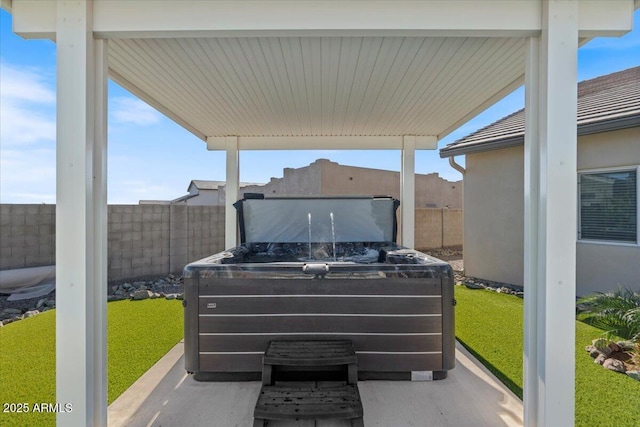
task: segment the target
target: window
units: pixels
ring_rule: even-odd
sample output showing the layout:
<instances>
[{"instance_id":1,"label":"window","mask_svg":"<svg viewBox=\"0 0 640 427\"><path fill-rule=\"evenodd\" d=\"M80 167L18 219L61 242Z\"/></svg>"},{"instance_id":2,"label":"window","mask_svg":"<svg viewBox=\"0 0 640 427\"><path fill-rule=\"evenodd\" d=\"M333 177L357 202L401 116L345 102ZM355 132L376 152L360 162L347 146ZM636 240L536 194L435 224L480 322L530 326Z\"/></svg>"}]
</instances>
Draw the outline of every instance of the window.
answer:
<instances>
[{"instance_id":1,"label":"window","mask_svg":"<svg viewBox=\"0 0 640 427\"><path fill-rule=\"evenodd\" d=\"M578 178L579 186L579 226L578 235L580 240L588 240L630 243L638 243L638 203L637 168L631 169L580 173Z\"/></svg>"}]
</instances>

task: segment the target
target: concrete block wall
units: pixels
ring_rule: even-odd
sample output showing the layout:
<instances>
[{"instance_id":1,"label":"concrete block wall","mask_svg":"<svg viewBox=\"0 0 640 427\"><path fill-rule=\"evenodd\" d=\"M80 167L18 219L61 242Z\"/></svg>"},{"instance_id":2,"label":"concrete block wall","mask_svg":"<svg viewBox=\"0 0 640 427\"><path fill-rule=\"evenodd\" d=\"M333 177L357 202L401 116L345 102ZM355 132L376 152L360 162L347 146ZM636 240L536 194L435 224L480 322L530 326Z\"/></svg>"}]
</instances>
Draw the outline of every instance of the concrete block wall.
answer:
<instances>
[{"instance_id":1,"label":"concrete block wall","mask_svg":"<svg viewBox=\"0 0 640 427\"><path fill-rule=\"evenodd\" d=\"M55 264L55 205L21 205L1 204L0 209L0 270L18 268L23 268Z\"/></svg>"},{"instance_id":2,"label":"concrete block wall","mask_svg":"<svg viewBox=\"0 0 640 427\"><path fill-rule=\"evenodd\" d=\"M157 276L172 273L180 274L186 264L224 250L224 206L161 205L144 204L140 205L108 205L108 277L110 281L145 276ZM0 208L0 270L13 269L55 264L55 205L16 205L2 204ZM462 209L417 208L416 213L416 248L424 249L462 245Z\"/></svg>"},{"instance_id":3,"label":"concrete block wall","mask_svg":"<svg viewBox=\"0 0 640 427\"><path fill-rule=\"evenodd\" d=\"M463 242L463 215L461 209L434 208L417 208L415 212L415 247L419 249L428 249L446 247L462 246Z\"/></svg>"},{"instance_id":4,"label":"concrete block wall","mask_svg":"<svg viewBox=\"0 0 640 427\"><path fill-rule=\"evenodd\" d=\"M157 276L172 273L180 274L187 263L224 250L224 207L215 206L159 205L108 205L108 275L109 281L146 276ZM55 205L21 205L1 204L0 209L0 270L6 270L55 264Z\"/></svg>"},{"instance_id":5,"label":"concrete block wall","mask_svg":"<svg viewBox=\"0 0 640 427\"><path fill-rule=\"evenodd\" d=\"M168 205L109 205L108 210L108 276L110 280L148 275L158 275L167 274L170 259L169 234L171 225Z\"/></svg>"},{"instance_id":6,"label":"concrete block wall","mask_svg":"<svg viewBox=\"0 0 640 427\"><path fill-rule=\"evenodd\" d=\"M462 246L464 233L463 232L463 213L462 209L443 209L443 224L442 222L443 232L442 234L443 238L442 247L447 247Z\"/></svg>"},{"instance_id":7,"label":"concrete block wall","mask_svg":"<svg viewBox=\"0 0 640 427\"><path fill-rule=\"evenodd\" d=\"M187 249L187 258L189 262L194 261L219 252L225 249L224 244L225 239L224 206L190 206L187 216L188 223L186 228L188 244Z\"/></svg>"}]
</instances>

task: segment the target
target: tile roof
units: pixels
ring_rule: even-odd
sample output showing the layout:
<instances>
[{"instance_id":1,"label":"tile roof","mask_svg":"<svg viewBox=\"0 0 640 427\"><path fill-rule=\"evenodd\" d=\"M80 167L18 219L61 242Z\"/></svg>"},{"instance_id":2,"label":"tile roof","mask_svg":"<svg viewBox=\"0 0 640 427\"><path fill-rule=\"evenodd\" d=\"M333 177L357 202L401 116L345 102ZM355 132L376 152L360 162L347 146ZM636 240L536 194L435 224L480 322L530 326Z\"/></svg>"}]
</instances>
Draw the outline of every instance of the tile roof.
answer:
<instances>
[{"instance_id":1,"label":"tile roof","mask_svg":"<svg viewBox=\"0 0 640 427\"><path fill-rule=\"evenodd\" d=\"M633 127L640 127L640 66L578 83L578 113L577 117L578 135L582 135ZM448 145L440 150L440 157L447 157L510 147L524 144L524 108L495 122Z\"/></svg>"}]
</instances>

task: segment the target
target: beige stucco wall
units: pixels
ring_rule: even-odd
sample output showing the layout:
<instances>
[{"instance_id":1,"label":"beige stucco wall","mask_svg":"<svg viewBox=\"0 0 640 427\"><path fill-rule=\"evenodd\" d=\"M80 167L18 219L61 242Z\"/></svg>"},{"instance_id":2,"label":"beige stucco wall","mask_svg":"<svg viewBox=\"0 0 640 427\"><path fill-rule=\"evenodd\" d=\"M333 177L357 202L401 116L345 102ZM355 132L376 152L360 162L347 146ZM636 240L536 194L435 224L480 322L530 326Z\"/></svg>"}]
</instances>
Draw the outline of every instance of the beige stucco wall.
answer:
<instances>
[{"instance_id":1,"label":"beige stucco wall","mask_svg":"<svg viewBox=\"0 0 640 427\"><path fill-rule=\"evenodd\" d=\"M522 148L510 148L501 150L475 154L466 156L466 166L464 198L464 266L466 275L476 277L519 285L523 283L523 180L524 174Z\"/></svg>"},{"instance_id":2,"label":"beige stucco wall","mask_svg":"<svg viewBox=\"0 0 640 427\"><path fill-rule=\"evenodd\" d=\"M466 166L464 204L464 249L465 273L470 276L520 285L523 285L523 206L524 156L522 147L466 155ZM619 284L640 290L640 246L578 242L576 254L577 274L577 295L583 295L597 291L605 292L616 289ZM604 168L640 165L640 128L617 131L578 137L578 171Z\"/></svg>"},{"instance_id":3,"label":"beige stucco wall","mask_svg":"<svg viewBox=\"0 0 640 427\"><path fill-rule=\"evenodd\" d=\"M326 159L319 159L309 165L301 168L284 168L283 178L271 178L269 183L243 186L240 190L240 199L246 193L262 193L268 196L340 195L390 195L400 200L400 187L399 172L341 165ZM446 207L458 209L462 208L463 181L449 181L442 178L436 173L428 174L415 174L416 197L415 202L415 208L437 208ZM224 205L225 197L225 186L221 185L217 191L200 190L200 195L186 200L184 203L191 205Z\"/></svg>"},{"instance_id":4,"label":"beige stucco wall","mask_svg":"<svg viewBox=\"0 0 640 427\"><path fill-rule=\"evenodd\" d=\"M578 293L582 295L598 291L616 290L618 286L626 286L640 291L640 245L621 245L578 242L576 256ZM579 171L594 169L640 165L640 128L635 128L607 133L579 137L578 166Z\"/></svg>"},{"instance_id":5,"label":"beige stucco wall","mask_svg":"<svg viewBox=\"0 0 640 427\"><path fill-rule=\"evenodd\" d=\"M400 200L400 176L399 172L342 165L325 159L320 159L311 165L320 164L322 168L322 194L330 195L339 194L357 194L390 195ZM427 174L415 174L415 208L432 207L462 208L462 181L452 182L441 178L437 173Z\"/></svg>"},{"instance_id":6,"label":"beige stucco wall","mask_svg":"<svg viewBox=\"0 0 640 427\"><path fill-rule=\"evenodd\" d=\"M219 191L217 189L213 190L202 189L198 191L198 195L195 197L187 198L184 203L188 205L199 206L209 206L220 205Z\"/></svg>"},{"instance_id":7,"label":"beige stucco wall","mask_svg":"<svg viewBox=\"0 0 640 427\"><path fill-rule=\"evenodd\" d=\"M284 168L282 178L271 178L269 183L262 185L255 185L247 186L241 189L241 196L245 193L263 193L267 196L293 196L316 195L321 194L321 175L322 171L320 166L315 162L307 166L295 169L291 168Z\"/></svg>"}]
</instances>

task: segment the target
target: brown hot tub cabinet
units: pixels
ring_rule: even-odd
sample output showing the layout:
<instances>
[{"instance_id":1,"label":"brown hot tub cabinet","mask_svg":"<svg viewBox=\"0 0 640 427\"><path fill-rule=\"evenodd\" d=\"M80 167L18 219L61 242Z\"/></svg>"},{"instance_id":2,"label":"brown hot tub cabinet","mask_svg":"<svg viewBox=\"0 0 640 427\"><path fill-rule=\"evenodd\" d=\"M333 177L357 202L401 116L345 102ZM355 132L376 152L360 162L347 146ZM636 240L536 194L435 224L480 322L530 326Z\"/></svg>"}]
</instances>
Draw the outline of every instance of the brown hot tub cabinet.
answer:
<instances>
[{"instance_id":1,"label":"brown hot tub cabinet","mask_svg":"<svg viewBox=\"0 0 640 427\"><path fill-rule=\"evenodd\" d=\"M266 198L254 194L235 204L239 218L242 245L189 264L185 269L185 366L197 380L239 380L260 379L264 352L272 340L351 340L356 353L359 379L442 379L454 365L454 317L453 272L447 263L395 244L397 200L387 197Z\"/></svg>"}]
</instances>

